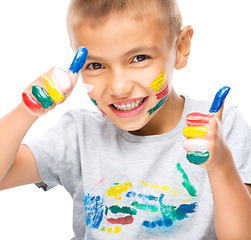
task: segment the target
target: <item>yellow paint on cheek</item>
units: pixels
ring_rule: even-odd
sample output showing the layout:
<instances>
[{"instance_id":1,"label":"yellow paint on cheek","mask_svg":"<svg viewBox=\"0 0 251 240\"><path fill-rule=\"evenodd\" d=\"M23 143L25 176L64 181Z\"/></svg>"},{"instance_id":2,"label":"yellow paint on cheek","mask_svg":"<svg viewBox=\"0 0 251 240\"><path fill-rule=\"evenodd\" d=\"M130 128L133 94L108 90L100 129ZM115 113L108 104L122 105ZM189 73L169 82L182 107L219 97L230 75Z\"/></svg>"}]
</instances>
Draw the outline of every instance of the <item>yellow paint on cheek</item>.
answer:
<instances>
[{"instance_id":1,"label":"yellow paint on cheek","mask_svg":"<svg viewBox=\"0 0 251 240\"><path fill-rule=\"evenodd\" d=\"M185 127L183 131L183 135L188 138L201 138L205 137L208 132L207 128L203 127L195 127L189 126L191 127Z\"/></svg>"},{"instance_id":2,"label":"yellow paint on cheek","mask_svg":"<svg viewBox=\"0 0 251 240\"><path fill-rule=\"evenodd\" d=\"M166 80L166 76L163 70L158 77L154 80L149 88L155 90L153 91L158 91L162 87Z\"/></svg>"},{"instance_id":3,"label":"yellow paint on cheek","mask_svg":"<svg viewBox=\"0 0 251 240\"><path fill-rule=\"evenodd\" d=\"M111 197L113 196L114 197L118 200L122 200L122 198L117 196L120 195L124 192L128 191L128 189L132 188L132 186L131 182L125 182L122 186L122 184L115 185L117 186L111 187L111 188L107 190L107 195Z\"/></svg>"},{"instance_id":4,"label":"yellow paint on cheek","mask_svg":"<svg viewBox=\"0 0 251 240\"><path fill-rule=\"evenodd\" d=\"M64 100L64 96L61 94L59 92L56 87L51 78L47 77L43 77L44 83L44 84L46 87L48 91L48 93L51 98L56 104L60 103Z\"/></svg>"}]
</instances>

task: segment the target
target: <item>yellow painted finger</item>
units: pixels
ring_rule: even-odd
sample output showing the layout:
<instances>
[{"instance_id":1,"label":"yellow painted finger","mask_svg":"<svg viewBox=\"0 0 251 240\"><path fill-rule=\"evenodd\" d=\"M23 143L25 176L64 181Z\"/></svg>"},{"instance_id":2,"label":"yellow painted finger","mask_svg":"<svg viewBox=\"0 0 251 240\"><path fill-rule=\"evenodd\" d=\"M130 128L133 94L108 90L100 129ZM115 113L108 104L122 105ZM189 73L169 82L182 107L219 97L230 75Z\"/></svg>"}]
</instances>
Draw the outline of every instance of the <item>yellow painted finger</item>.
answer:
<instances>
[{"instance_id":1,"label":"yellow painted finger","mask_svg":"<svg viewBox=\"0 0 251 240\"><path fill-rule=\"evenodd\" d=\"M191 126L189 127L185 127L183 131L183 135L187 138L201 138L205 137L208 132L207 128L203 127L195 127Z\"/></svg>"},{"instance_id":2,"label":"yellow painted finger","mask_svg":"<svg viewBox=\"0 0 251 240\"><path fill-rule=\"evenodd\" d=\"M54 83L51 78L45 77L44 78L43 76L44 84L46 87L48 91L48 93L52 100L57 104L61 103L64 99L64 96L60 93L59 92L56 87Z\"/></svg>"}]
</instances>

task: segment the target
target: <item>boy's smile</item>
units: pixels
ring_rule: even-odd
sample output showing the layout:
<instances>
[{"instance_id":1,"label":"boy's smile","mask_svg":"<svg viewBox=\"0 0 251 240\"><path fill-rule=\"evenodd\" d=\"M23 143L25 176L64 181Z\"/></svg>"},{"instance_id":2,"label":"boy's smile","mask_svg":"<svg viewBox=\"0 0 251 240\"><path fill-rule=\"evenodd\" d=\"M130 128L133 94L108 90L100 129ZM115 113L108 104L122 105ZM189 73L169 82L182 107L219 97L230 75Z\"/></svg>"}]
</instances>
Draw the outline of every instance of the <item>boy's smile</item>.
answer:
<instances>
[{"instance_id":1,"label":"boy's smile","mask_svg":"<svg viewBox=\"0 0 251 240\"><path fill-rule=\"evenodd\" d=\"M171 119L172 111L171 103L177 100L176 94L174 90L172 92L172 77L176 62L176 50L175 46L170 39L167 31L162 29L156 17L149 15L141 20L138 20L124 16L113 14L109 18L102 26L91 27L87 24L83 24L79 29L71 33L72 46L75 51L80 46L85 46L88 50L89 54L85 65L81 73L84 83L91 84L94 89L88 94L95 104L112 122L122 129L129 131L139 131L144 127L144 133L138 133L143 135L154 134L158 133L152 131L153 127L164 125ZM158 87L155 89L150 86L154 84Z\"/></svg>"}]
</instances>

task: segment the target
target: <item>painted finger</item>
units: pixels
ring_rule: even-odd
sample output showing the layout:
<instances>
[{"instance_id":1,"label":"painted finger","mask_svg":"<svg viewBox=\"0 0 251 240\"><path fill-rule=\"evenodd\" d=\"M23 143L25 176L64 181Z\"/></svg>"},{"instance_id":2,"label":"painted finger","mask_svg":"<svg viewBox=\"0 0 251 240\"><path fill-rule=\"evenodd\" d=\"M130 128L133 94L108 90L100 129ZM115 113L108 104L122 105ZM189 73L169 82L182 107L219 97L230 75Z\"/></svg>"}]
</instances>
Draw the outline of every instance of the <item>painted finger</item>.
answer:
<instances>
[{"instance_id":1,"label":"painted finger","mask_svg":"<svg viewBox=\"0 0 251 240\"><path fill-rule=\"evenodd\" d=\"M183 135L187 138L201 138L205 137L208 132L207 128L206 127L202 127L188 126L189 127L185 127L183 131Z\"/></svg>"},{"instance_id":2,"label":"painted finger","mask_svg":"<svg viewBox=\"0 0 251 240\"><path fill-rule=\"evenodd\" d=\"M202 126L208 124L209 124L210 121L212 117L212 115L202 113L198 112L193 112L195 113L188 114L186 118L186 122L188 126Z\"/></svg>"},{"instance_id":3,"label":"painted finger","mask_svg":"<svg viewBox=\"0 0 251 240\"><path fill-rule=\"evenodd\" d=\"M80 72L84 65L87 59L88 51L85 47L79 47L74 58L72 63L69 69L68 68L68 72L73 82L73 85L74 87L77 81L79 72Z\"/></svg>"},{"instance_id":4,"label":"painted finger","mask_svg":"<svg viewBox=\"0 0 251 240\"><path fill-rule=\"evenodd\" d=\"M204 153L208 151L208 141L204 139L188 139L183 142L183 147L189 152L197 152Z\"/></svg>"},{"instance_id":5,"label":"painted finger","mask_svg":"<svg viewBox=\"0 0 251 240\"><path fill-rule=\"evenodd\" d=\"M60 104L61 103L65 100L66 96L67 93L72 90L76 83L78 78L78 75L80 71L83 67L86 61L88 52L86 48L82 47L79 47L71 65L71 66L68 70L69 75L63 70L59 68L54 68L54 70L51 76L52 77L43 77L44 83L47 89L48 93L51 98L56 104Z\"/></svg>"},{"instance_id":6,"label":"painted finger","mask_svg":"<svg viewBox=\"0 0 251 240\"><path fill-rule=\"evenodd\" d=\"M41 105L44 109L47 109L53 105L54 103L50 96L43 90L43 88L37 85L33 85L32 88L32 93L33 95L36 99Z\"/></svg>"},{"instance_id":7,"label":"painted finger","mask_svg":"<svg viewBox=\"0 0 251 240\"><path fill-rule=\"evenodd\" d=\"M194 165L199 165L204 163L208 160L209 156L209 152L202 153L198 152L188 152L186 158L187 156L188 161L191 163L196 164Z\"/></svg>"},{"instance_id":8,"label":"painted finger","mask_svg":"<svg viewBox=\"0 0 251 240\"><path fill-rule=\"evenodd\" d=\"M42 108L42 106L32 95L32 94L27 93L23 93L22 95L22 99L25 104L31 111L36 112Z\"/></svg>"},{"instance_id":9,"label":"painted finger","mask_svg":"<svg viewBox=\"0 0 251 240\"><path fill-rule=\"evenodd\" d=\"M226 97L230 90L230 87L224 86L226 87L221 88L216 94L213 102L209 111L209 113L213 114L213 115L218 112L221 108Z\"/></svg>"}]
</instances>

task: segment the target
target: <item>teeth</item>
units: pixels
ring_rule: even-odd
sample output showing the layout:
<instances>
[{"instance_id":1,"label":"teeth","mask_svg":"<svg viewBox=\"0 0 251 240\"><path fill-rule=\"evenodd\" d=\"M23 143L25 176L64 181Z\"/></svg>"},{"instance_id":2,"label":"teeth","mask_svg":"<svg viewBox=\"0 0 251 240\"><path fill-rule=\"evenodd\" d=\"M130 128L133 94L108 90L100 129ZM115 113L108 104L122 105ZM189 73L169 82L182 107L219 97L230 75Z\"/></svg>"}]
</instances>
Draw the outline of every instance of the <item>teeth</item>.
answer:
<instances>
[{"instance_id":1,"label":"teeth","mask_svg":"<svg viewBox=\"0 0 251 240\"><path fill-rule=\"evenodd\" d=\"M143 100L142 98L142 100L138 100L135 102L131 104L127 104L127 105L124 104L120 106L120 105L113 104L114 107L119 110L124 111L128 111L134 109L138 107L142 104Z\"/></svg>"}]
</instances>

